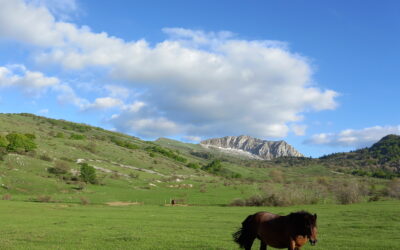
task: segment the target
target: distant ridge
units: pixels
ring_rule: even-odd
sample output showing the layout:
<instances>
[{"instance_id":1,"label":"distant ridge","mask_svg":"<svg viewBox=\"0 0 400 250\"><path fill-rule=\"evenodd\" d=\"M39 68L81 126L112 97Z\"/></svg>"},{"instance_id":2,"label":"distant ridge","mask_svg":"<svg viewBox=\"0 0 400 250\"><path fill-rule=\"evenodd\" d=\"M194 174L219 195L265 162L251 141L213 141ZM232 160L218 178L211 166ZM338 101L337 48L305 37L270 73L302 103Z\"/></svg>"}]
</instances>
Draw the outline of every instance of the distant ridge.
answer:
<instances>
[{"instance_id":1,"label":"distant ridge","mask_svg":"<svg viewBox=\"0 0 400 250\"><path fill-rule=\"evenodd\" d=\"M220 138L216 138L205 140L200 142L200 146L201 145L208 148L218 149L228 153L245 156L249 158L269 160L281 157L287 156L292 157L300 157L304 156L300 153L293 147L284 141L271 141L263 140L251 137L251 136L242 135L240 136L228 136Z\"/></svg>"}]
</instances>

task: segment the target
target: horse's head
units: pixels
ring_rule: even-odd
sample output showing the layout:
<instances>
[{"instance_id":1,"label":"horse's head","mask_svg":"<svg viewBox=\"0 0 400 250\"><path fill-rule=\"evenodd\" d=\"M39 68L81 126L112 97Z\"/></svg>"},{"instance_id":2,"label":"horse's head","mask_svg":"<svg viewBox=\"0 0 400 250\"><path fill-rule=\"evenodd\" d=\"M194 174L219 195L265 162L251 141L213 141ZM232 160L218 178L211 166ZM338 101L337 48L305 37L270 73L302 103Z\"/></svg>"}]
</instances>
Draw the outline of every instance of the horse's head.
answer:
<instances>
[{"instance_id":1,"label":"horse's head","mask_svg":"<svg viewBox=\"0 0 400 250\"><path fill-rule=\"evenodd\" d=\"M316 223L317 219L317 214L315 214L310 217L308 225L309 235L308 234L309 241L311 245L315 245L317 242L317 227Z\"/></svg>"},{"instance_id":2,"label":"horse's head","mask_svg":"<svg viewBox=\"0 0 400 250\"><path fill-rule=\"evenodd\" d=\"M317 215L315 214L313 215L309 213L304 211L299 211L301 212L292 213L288 216L291 220L292 225L294 226L295 230L293 233L295 234L294 236L298 235L302 235L303 237L307 237L311 245L315 245L317 241Z\"/></svg>"}]
</instances>

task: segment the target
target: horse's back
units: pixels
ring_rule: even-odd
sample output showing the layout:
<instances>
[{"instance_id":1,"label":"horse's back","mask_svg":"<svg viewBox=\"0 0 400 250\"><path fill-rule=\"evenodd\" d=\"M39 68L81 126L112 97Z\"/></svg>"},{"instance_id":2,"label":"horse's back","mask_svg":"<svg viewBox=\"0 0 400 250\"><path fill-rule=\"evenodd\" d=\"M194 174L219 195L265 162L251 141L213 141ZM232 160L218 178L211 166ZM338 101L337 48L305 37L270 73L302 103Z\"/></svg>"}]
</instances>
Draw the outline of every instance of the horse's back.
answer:
<instances>
[{"instance_id":1,"label":"horse's back","mask_svg":"<svg viewBox=\"0 0 400 250\"><path fill-rule=\"evenodd\" d=\"M288 235L287 228L285 222L285 217L275 214L267 212L259 212L254 215L258 225L258 229L257 231L258 237L262 240L267 244L273 247L280 248L288 247Z\"/></svg>"}]
</instances>

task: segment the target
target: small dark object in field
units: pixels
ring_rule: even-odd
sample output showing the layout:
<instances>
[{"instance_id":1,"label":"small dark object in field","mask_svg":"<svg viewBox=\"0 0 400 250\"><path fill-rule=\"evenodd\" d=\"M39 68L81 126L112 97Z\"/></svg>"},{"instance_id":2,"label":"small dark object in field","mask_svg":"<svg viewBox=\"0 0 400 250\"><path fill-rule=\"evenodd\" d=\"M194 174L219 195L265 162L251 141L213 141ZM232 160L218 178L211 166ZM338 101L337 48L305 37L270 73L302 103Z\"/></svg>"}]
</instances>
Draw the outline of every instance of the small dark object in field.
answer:
<instances>
[{"instance_id":1,"label":"small dark object in field","mask_svg":"<svg viewBox=\"0 0 400 250\"><path fill-rule=\"evenodd\" d=\"M300 250L303 245L309 241L313 246L317 241L317 229L316 224L317 216L304 211L301 211L293 213L286 216L282 216L266 212L259 212L248 216L242 223L242 228L233 234L234 241L239 244L241 248L245 248L246 250L250 250L255 239L257 238L261 240L260 250L266 250L268 245L277 248L286 248L290 250Z\"/></svg>"}]
</instances>

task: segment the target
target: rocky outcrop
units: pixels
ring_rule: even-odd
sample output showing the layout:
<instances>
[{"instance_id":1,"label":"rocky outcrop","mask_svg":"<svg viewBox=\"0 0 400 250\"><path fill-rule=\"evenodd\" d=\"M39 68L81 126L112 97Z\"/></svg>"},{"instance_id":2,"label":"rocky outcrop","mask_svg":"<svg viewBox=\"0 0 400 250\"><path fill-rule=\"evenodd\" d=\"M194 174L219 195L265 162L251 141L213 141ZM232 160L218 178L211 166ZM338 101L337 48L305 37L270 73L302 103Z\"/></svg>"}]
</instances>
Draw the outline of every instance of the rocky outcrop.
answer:
<instances>
[{"instance_id":1,"label":"rocky outcrop","mask_svg":"<svg viewBox=\"0 0 400 250\"><path fill-rule=\"evenodd\" d=\"M226 136L226 137L210 139L200 142L201 145L208 148L214 148L219 149L226 152L246 156L253 158L269 160L279 157L286 156L298 157L302 157L303 155L290 145L283 141L268 141L242 135L243 136Z\"/></svg>"}]
</instances>

